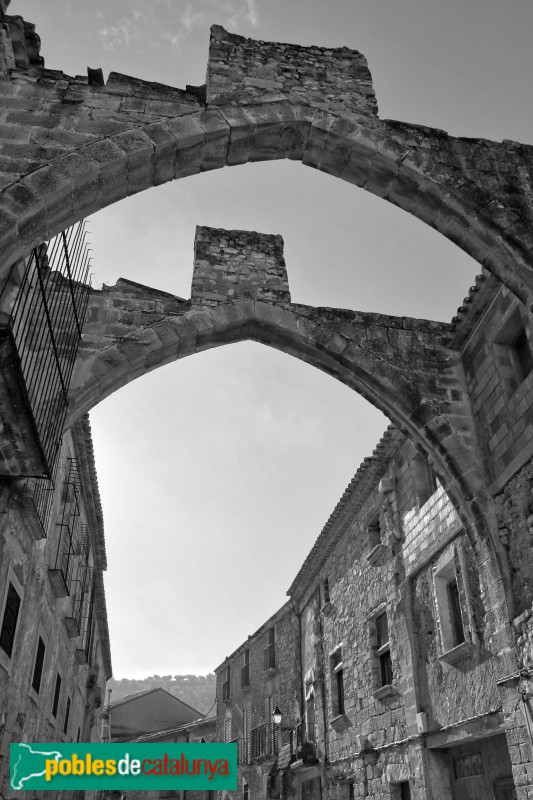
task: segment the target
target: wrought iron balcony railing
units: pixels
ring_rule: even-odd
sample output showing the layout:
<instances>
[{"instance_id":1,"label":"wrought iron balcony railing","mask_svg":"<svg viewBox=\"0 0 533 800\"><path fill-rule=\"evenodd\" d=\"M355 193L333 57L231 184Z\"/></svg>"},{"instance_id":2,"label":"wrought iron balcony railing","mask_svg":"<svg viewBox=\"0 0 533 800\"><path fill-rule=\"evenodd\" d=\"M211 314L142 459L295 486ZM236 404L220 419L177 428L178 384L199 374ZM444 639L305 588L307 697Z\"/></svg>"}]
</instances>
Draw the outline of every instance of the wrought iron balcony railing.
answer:
<instances>
[{"instance_id":1,"label":"wrought iron balcony railing","mask_svg":"<svg viewBox=\"0 0 533 800\"><path fill-rule=\"evenodd\" d=\"M75 458L69 458L62 491L60 518L56 525L58 532L54 558L49 568L49 577L56 596L62 597L70 594L75 576L75 572L80 552L80 546L82 531L80 524L81 502L81 482L78 464Z\"/></svg>"},{"instance_id":2,"label":"wrought iron balcony railing","mask_svg":"<svg viewBox=\"0 0 533 800\"><path fill-rule=\"evenodd\" d=\"M4 368L2 375L4 382L3 394L10 399L16 394L9 411L15 418L19 439L11 443L13 454L9 463L0 464L3 473L51 477L58 452L68 404L68 392L89 295L89 253L85 239L85 224L81 222L34 249L28 259L15 265L1 300L2 320L9 312L9 319L1 328L1 343ZM16 285L18 289L13 303L11 298ZM27 418L22 425L21 408ZM32 435L37 443L28 442Z\"/></svg>"},{"instance_id":3,"label":"wrought iron balcony railing","mask_svg":"<svg viewBox=\"0 0 533 800\"><path fill-rule=\"evenodd\" d=\"M278 754L278 727L270 723L266 723L252 729L251 734L251 756L252 760L259 760L273 758Z\"/></svg>"}]
</instances>

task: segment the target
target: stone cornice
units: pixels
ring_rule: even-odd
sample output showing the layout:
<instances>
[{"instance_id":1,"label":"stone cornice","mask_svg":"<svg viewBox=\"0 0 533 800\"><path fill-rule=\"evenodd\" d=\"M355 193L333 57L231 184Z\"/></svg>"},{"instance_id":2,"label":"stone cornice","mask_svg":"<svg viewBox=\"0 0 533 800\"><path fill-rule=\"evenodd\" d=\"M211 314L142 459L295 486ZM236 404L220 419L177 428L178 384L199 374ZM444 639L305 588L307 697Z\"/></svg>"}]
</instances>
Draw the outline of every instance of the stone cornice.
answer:
<instances>
[{"instance_id":1,"label":"stone cornice","mask_svg":"<svg viewBox=\"0 0 533 800\"><path fill-rule=\"evenodd\" d=\"M87 413L71 430L76 455L82 478L82 490L95 564L95 586L96 608L106 679L110 678L112 674L110 643L103 573L107 568L107 562L105 546L103 516L94 457L94 451L89 418Z\"/></svg>"}]
</instances>

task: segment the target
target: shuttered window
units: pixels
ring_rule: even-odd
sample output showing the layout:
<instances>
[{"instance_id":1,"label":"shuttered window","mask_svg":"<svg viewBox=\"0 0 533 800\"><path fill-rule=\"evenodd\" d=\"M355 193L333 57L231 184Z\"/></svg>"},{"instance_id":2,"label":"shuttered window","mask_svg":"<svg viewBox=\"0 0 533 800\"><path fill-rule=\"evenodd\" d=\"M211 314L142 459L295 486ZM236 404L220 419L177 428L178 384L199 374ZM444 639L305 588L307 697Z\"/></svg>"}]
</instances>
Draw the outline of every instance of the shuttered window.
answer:
<instances>
[{"instance_id":1,"label":"shuttered window","mask_svg":"<svg viewBox=\"0 0 533 800\"><path fill-rule=\"evenodd\" d=\"M0 648L11 658L21 602L21 598L12 583L10 583L8 591L0 635Z\"/></svg>"},{"instance_id":2,"label":"shuttered window","mask_svg":"<svg viewBox=\"0 0 533 800\"><path fill-rule=\"evenodd\" d=\"M243 716L243 763L246 764L250 763L251 757L251 746L250 748L251 740L251 706L244 707Z\"/></svg>"},{"instance_id":3,"label":"shuttered window","mask_svg":"<svg viewBox=\"0 0 533 800\"><path fill-rule=\"evenodd\" d=\"M224 741L226 742L230 742L231 740L231 718L226 718L224 724Z\"/></svg>"}]
</instances>

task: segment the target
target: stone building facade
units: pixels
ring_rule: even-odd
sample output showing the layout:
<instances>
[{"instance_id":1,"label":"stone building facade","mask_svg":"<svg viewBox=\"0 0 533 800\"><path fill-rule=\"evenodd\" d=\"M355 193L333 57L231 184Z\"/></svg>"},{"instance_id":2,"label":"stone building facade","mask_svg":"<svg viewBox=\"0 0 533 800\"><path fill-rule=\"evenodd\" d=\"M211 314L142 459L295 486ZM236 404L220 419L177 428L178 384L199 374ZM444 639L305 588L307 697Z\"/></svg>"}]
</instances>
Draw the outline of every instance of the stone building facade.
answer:
<instances>
[{"instance_id":1,"label":"stone building facade","mask_svg":"<svg viewBox=\"0 0 533 800\"><path fill-rule=\"evenodd\" d=\"M112 674L104 589L102 575L106 562L101 510L89 422L84 418L64 435L53 487L46 486L48 512L43 519L43 479L2 480L0 487L0 712L1 729L0 794L6 799L19 795L9 790L9 746L11 742L84 742L101 740L106 681ZM72 547L68 551L62 546L68 525L73 532Z\"/></svg>"},{"instance_id":2,"label":"stone building facade","mask_svg":"<svg viewBox=\"0 0 533 800\"><path fill-rule=\"evenodd\" d=\"M499 536L503 544L513 613L514 647L497 656L493 649L500 625L491 612L489 586L493 578L487 564L480 563L479 544L472 537L429 462L397 427L390 426L370 458L363 461L288 591L291 601L217 669L218 737L228 739L227 720L232 719L231 737L241 740L241 785L236 795L257 798L350 798L467 800L513 798L529 779L532 752L531 675L531 479L533 348L529 315L495 280L483 272L447 332L461 356L478 429L479 455L491 480ZM272 710L263 704L272 678L257 661L247 686L240 688L238 670L264 646L264 631L284 620L283 654L276 666L276 701L283 718L273 734L277 746L266 766L253 750L254 698L259 696L261 720L272 724ZM252 745L245 744L248 728L243 724L246 706L251 706ZM232 691L223 688L232 674Z\"/></svg>"},{"instance_id":3,"label":"stone building facade","mask_svg":"<svg viewBox=\"0 0 533 800\"><path fill-rule=\"evenodd\" d=\"M160 366L211 347L251 339L303 359L361 394L389 417L392 425L373 455L360 468L290 588L290 601L219 669L219 737L247 740L238 793L247 796L459 800L533 798L532 720L533 612L531 557L533 454L533 330L533 148L519 143L457 138L422 125L380 119L367 61L356 51L252 41L213 26L206 86L177 89L114 73L105 82L100 70L73 77L44 68L34 27L8 11L9 0L1 0L0 81L0 298L20 288L12 266L83 216L139 191L215 168L284 157L314 167L392 202L442 233L480 263L481 274L451 324L292 303L280 236L198 228L191 298L185 299L125 280L89 293L87 321L72 371L64 429L74 431L92 407L128 382ZM11 488L23 477L42 473L44 450L32 445L32 424L15 413L21 402L2 421L1 470ZM252 730L273 724L270 716L276 693L282 718L278 729L252 735ZM248 651L250 690L237 684ZM260 663L268 647L280 657L274 668ZM17 389L5 381L4 399Z\"/></svg>"},{"instance_id":4,"label":"stone building facade","mask_svg":"<svg viewBox=\"0 0 533 800\"><path fill-rule=\"evenodd\" d=\"M10 789L10 743L101 741L106 720L104 709L106 682L112 674L103 574L107 567L102 513L89 420L86 414L64 429L68 403L68 387L77 352L89 288L86 278L88 259L82 224L34 250L28 258L15 263L0 295L1 400L0 430L0 796L7 799L20 794ZM60 792L43 793L51 798Z\"/></svg>"}]
</instances>

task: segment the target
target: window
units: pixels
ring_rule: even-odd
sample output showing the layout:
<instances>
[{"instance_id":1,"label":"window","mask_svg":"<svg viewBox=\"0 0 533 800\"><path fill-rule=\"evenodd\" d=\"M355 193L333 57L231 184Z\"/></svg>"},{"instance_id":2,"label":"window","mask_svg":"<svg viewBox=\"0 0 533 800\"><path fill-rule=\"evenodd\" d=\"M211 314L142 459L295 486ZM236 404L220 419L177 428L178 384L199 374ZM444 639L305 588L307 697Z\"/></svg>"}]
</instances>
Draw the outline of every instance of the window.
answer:
<instances>
[{"instance_id":1,"label":"window","mask_svg":"<svg viewBox=\"0 0 533 800\"><path fill-rule=\"evenodd\" d=\"M465 622L468 618L465 607L463 611L466 599L466 592L463 582L460 564L459 551L453 546L447 549L440 557L434 569L434 588L442 650L442 657L451 652L451 658L443 658L450 663L460 657L464 657L467 646L465 632Z\"/></svg>"},{"instance_id":2,"label":"window","mask_svg":"<svg viewBox=\"0 0 533 800\"><path fill-rule=\"evenodd\" d=\"M495 345L495 349L499 366L505 383L510 394L514 392L528 376L533 369L533 356L530 343L521 316L516 310L504 327Z\"/></svg>"},{"instance_id":3,"label":"window","mask_svg":"<svg viewBox=\"0 0 533 800\"><path fill-rule=\"evenodd\" d=\"M323 586L323 605L330 603L330 599L329 580L328 578L324 578L322 586Z\"/></svg>"},{"instance_id":4,"label":"window","mask_svg":"<svg viewBox=\"0 0 533 800\"><path fill-rule=\"evenodd\" d=\"M39 694L40 690L45 654L46 646L41 636L39 636L34 666L33 676L31 685L36 694Z\"/></svg>"},{"instance_id":5,"label":"window","mask_svg":"<svg viewBox=\"0 0 533 800\"><path fill-rule=\"evenodd\" d=\"M250 797L249 786L246 782L243 786L243 800L250 800Z\"/></svg>"},{"instance_id":6,"label":"window","mask_svg":"<svg viewBox=\"0 0 533 800\"><path fill-rule=\"evenodd\" d=\"M382 687L392 685L393 673L389 637L388 622L386 612L378 616L375 621L377 640L377 648L376 652L379 662L379 685Z\"/></svg>"},{"instance_id":7,"label":"window","mask_svg":"<svg viewBox=\"0 0 533 800\"><path fill-rule=\"evenodd\" d=\"M244 661L243 666L241 670L241 688L245 687L250 685L250 652L248 648L244 652Z\"/></svg>"},{"instance_id":8,"label":"window","mask_svg":"<svg viewBox=\"0 0 533 800\"><path fill-rule=\"evenodd\" d=\"M368 535L369 539L369 546L371 550L377 546L381 543L381 526L380 515L378 511L374 516L369 522L367 528Z\"/></svg>"},{"instance_id":9,"label":"window","mask_svg":"<svg viewBox=\"0 0 533 800\"><path fill-rule=\"evenodd\" d=\"M344 702L344 680L343 673L342 652L339 647L330 658L331 681L332 712L334 717L344 714L345 709Z\"/></svg>"},{"instance_id":10,"label":"window","mask_svg":"<svg viewBox=\"0 0 533 800\"><path fill-rule=\"evenodd\" d=\"M516 372L521 382L529 375L533 368L533 359L528 338L525 330L521 329L515 337L510 346L512 351L512 355L515 365Z\"/></svg>"},{"instance_id":11,"label":"window","mask_svg":"<svg viewBox=\"0 0 533 800\"><path fill-rule=\"evenodd\" d=\"M274 669L276 666L275 636L275 628L268 629L267 639L268 643L264 651L264 667L265 671L269 669Z\"/></svg>"},{"instance_id":12,"label":"window","mask_svg":"<svg viewBox=\"0 0 533 800\"><path fill-rule=\"evenodd\" d=\"M314 689L311 683L306 686L306 703L305 708L306 730L306 741L315 742L315 702Z\"/></svg>"},{"instance_id":13,"label":"window","mask_svg":"<svg viewBox=\"0 0 533 800\"><path fill-rule=\"evenodd\" d=\"M273 722L273 717L274 711L278 706L279 699L277 691L268 697L268 716L269 724L267 728L267 732L270 732L268 744L270 754L276 754L278 751L278 727Z\"/></svg>"},{"instance_id":14,"label":"window","mask_svg":"<svg viewBox=\"0 0 533 800\"><path fill-rule=\"evenodd\" d=\"M16 630L18 621L21 602L21 596L11 581L9 585L5 603L2 625L0 633L0 647L10 659L13 651Z\"/></svg>"},{"instance_id":15,"label":"window","mask_svg":"<svg viewBox=\"0 0 533 800\"><path fill-rule=\"evenodd\" d=\"M449 604L452 641L455 647L465 641L464 630L460 606L459 593L456 580L452 580L447 585L448 598Z\"/></svg>"},{"instance_id":16,"label":"window","mask_svg":"<svg viewBox=\"0 0 533 800\"><path fill-rule=\"evenodd\" d=\"M411 460L411 467L416 497L419 507L423 506L434 493L437 489L437 483L436 478L430 465L419 453Z\"/></svg>"},{"instance_id":17,"label":"window","mask_svg":"<svg viewBox=\"0 0 533 800\"><path fill-rule=\"evenodd\" d=\"M391 800L411 800L410 786L408 781L402 781L398 783L391 784Z\"/></svg>"},{"instance_id":18,"label":"window","mask_svg":"<svg viewBox=\"0 0 533 800\"><path fill-rule=\"evenodd\" d=\"M56 680L53 699L52 712L52 716L56 718L59 703L61 688L62 679L58 672L56 675Z\"/></svg>"},{"instance_id":19,"label":"window","mask_svg":"<svg viewBox=\"0 0 533 800\"><path fill-rule=\"evenodd\" d=\"M71 705L71 701L70 697L67 697L67 701L64 721L63 728L63 734L67 734L69 719Z\"/></svg>"},{"instance_id":20,"label":"window","mask_svg":"<svg viewBox=\"0 0 533 800\"><path fill-rule=\"evenodd\" d=\"M226 701L230 700L231 696L231 669L229 665L225 669L223 686L222 688L223 700Z\"/></svg>"},{"instance_id":21,"label":"window","mask_svg":"<svg viewBox=\"0 0 533 800\"><path fill-rule=\"evenodd\" d=\"M373 693L374 699L379 700L393 694L395 690L393 686L394 671L392 659L389 626L385 603L382 603L375 611L369 622L369 642L371 650Z\"/></svg>"},{"instance_id":22,"label":"window","mask_svg":"<svg viewBox=\"0 0 533 800\"><path fill-rule=\"evenodd\" d=\"M224 722L224 742L230 742L231 740L231 717L227 717Z\"/></svg>"}]
</instances>

